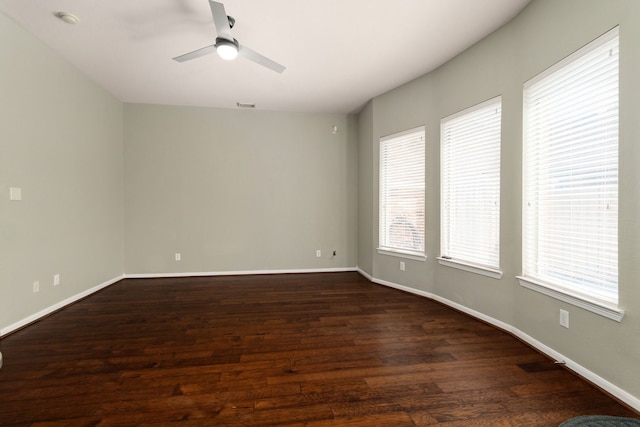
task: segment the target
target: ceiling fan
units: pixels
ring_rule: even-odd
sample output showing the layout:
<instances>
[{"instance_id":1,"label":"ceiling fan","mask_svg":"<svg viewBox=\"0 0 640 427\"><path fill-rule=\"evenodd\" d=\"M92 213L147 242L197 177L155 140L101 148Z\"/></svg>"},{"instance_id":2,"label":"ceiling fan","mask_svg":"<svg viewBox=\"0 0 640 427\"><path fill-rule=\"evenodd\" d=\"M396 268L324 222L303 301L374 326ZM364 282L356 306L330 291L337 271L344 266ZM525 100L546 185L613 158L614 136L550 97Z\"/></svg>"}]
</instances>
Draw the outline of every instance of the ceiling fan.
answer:
<instances>
[{"instance_id":1,"label":"ceiling fan","mask_svg":"<svg viewBox=\"0 0 640 427\"><path fill-rule=\"evenodd\" d=\"M209 0L209 2L215 26L217 31L216 43L173 58L176 61L183 62L197 58L211 53L216 51L221 58L228 60L235 59L238 55L281 74L285 69L285 67L243 45L233 38L231 31L235 23L235 19L227 15L223 4L212 0Z\"/></svg>"}]
</instances>

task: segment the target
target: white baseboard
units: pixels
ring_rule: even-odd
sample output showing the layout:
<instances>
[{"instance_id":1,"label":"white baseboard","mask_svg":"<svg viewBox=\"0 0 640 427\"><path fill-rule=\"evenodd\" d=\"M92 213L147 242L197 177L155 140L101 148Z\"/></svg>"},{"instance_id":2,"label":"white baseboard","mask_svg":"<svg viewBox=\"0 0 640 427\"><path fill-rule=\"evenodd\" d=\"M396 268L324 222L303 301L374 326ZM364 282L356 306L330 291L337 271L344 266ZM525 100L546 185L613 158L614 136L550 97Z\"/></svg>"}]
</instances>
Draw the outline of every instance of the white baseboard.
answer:
<instances>
[{"instance_id":1,"label":"white baseboard","mask_svg":"<svg viewBox=\"0 0 640 427\"><path fill-rule=\"evenodd\" d=\"M144 273L140 274L136 273L128 273L123 276L126 278L159 278L182 277L194 277L217 276L246 275L258 275L281 274L317 273L338 272L353 272L358 271L357 267L348 267L346 268L332 268L310 269L297 269L275 270L257 270L235 271L194 272L168 273Z\"/></svg>"},{"instance_id":2,"label":"white baseboard","mask_svg":"<svg viewBox=\"0 0 640 427\"><path fill-rule=\"evenodd\" d=\"M1 337L30 324L60 309L92 294L123 279L125 275L121 275L84 291L57 303L25 318L4 328L0 329L0 337Z\"/></svg>"},{"instance_id":3,"label":"white baseboard","mask_svg":"<svg viewBox=\"0 0 640 427\"><path fill-rule=\"evenodd\" d=\"M492 325L509 333L556 361L562 362L566 367L593 384L607 392L637 411L640 411L640 399L634 396L612 383L599 376L586 368L539 341L513 326L457 303L434 294L413 288L374 278L367 273L358 268L358 272L372 282L404 291L421 296L432 299L462 312Z\"/></svg>"},{"instance_id":4,"label":"white baseboard","mask_svg":"<svg viewBox=\"0 0 640 427\"><path fill-rule=\"evenodd\" d=\"M373 282L373 277L365 271L363 270L359 267L357 267L356 270L363 276L368 279L368 280Z\"/></svg>"}]
</instances>

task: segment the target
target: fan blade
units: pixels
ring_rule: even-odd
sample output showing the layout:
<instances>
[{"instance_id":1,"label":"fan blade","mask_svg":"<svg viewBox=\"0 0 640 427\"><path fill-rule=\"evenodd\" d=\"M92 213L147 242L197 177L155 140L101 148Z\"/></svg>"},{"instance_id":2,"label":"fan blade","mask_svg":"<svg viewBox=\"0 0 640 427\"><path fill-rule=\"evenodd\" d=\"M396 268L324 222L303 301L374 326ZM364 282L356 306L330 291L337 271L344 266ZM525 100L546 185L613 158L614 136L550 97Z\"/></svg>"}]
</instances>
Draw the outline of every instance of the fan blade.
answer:
<instances>
[{"instance_id":1,"label":"fan blade","mask_svg":"<svg viewBox=\"0 0 640 427\"><path fill-rule=\"evenodd\" d=\"M232 36L228 18L223 4L212 0L209 1L210 6L218 36L226 39L232 41L234 40L233 36Z\"/></svg>"},{"instance_id":2,"label":"fan blade","mask_svg":"<svg viewBox=\"0 0 640 427\"><path fill-rule=\"evenodd\" d=\"M216 51L215 45L210 45L188 53L179 56L172 59L178 62L183 62L197 58L211 53Z\"/></svg>"},{"instance_id":3,"label":"fan blade","mask_svg":"<svg viewBox=\"0 0 640 427\"><path fill-rule=\"evenodd\" d=\"M268 68L278 73L281 73L287 68L245 46L240 45L238 54L243 57L252 61L258 64Z\"/></svg>"}]
</instances>

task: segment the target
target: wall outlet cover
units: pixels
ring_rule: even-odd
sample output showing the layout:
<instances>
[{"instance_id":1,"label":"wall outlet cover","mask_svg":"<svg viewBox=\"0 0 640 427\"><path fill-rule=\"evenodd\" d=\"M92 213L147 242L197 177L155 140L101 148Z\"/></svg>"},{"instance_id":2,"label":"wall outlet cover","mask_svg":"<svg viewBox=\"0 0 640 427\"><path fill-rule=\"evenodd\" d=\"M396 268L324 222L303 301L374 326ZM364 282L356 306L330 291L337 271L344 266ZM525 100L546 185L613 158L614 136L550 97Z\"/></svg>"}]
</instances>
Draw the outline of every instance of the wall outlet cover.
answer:
<instances>
[{"instance_id":1,"label":"wall outlet cover","mask_svg":"<svg viewBox=\"0 0 640 427\"><path fill-rule=\"evenodd\" d=\"M560 309L560 313L559 320L560 325L566 328L569 328L569 312L565 310Z\"/></svg>"}]
</instances>

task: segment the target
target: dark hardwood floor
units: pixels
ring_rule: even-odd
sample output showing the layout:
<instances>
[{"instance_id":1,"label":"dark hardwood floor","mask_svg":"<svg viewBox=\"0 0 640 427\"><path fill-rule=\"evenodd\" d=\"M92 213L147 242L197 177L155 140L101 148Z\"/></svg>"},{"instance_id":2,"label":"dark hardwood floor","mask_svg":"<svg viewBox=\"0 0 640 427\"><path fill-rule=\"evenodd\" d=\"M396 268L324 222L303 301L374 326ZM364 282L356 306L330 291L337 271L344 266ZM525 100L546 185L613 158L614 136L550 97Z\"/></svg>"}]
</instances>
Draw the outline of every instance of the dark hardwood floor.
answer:
<instances>
[{"instance_id":1,"label":"dark hardwood floor","mask_svg":"<svg viewBox=\"0 0 640 427\"><path fill-rule=\"evenodd\" d=\"M209 425L230 426L556 426L567 418L583 414L638 415L506 333L428 299L370 283L357 273L318 274L125 280L1 340L5 366L0 370L0 425L65 426Z\"/></svg>"}]
</instances>

